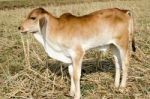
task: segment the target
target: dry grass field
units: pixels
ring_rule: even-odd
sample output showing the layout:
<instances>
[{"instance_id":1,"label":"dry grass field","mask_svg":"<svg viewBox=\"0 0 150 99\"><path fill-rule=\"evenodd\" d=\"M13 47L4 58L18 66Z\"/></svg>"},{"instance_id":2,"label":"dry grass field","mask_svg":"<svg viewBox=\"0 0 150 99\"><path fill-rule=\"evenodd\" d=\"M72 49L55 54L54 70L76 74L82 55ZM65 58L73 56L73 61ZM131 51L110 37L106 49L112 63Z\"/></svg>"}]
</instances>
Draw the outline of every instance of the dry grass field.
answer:
<instances>
[{"instance_id":1,"label":"dry grass field","mask_svg":"<svg viewBox=\"0 0 150 99\"><path fill-rule=\"evenodd\" d=\"M22 21L25 15L26 15L31 11L32 7L21 7L14 9L6 9L0 10L0 99L69 99L71 98L64 95L69 92L70 82L67 65L60 62L47 57L47 55L41 45L33 38L32 34L24 35L18 32L18 27ZM60 16L62 13L69 12L75 15L84 15L96 10L115 7L131 10L133 12L135 29L134 35L136 40L136 44L137 52L133 53L131 50L132 55L129 68L128 75L129 73L127 87L123 93L119 92L118 89L114 88L114 76L115 72L113 59L110 50L107 54L100 53L95 50L91 50L85 55L82 68L81 87L82 99L150 99L150 0L108 0L105 2L95 2L86 2L74 4L56 5L48 5L43 7L56 16ZM33 7L36 8L36 6Z\"/></svg>"}]
</instances>

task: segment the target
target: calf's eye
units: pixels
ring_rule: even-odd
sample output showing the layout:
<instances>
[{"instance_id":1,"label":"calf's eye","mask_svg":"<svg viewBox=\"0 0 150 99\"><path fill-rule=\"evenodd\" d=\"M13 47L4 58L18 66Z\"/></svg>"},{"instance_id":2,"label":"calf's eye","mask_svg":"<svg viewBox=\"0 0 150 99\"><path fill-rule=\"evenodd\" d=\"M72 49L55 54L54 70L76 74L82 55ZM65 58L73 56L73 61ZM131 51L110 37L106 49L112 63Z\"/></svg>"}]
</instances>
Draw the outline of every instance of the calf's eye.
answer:
<instances>
[{"instance_id":1,"label":"calf's eye","mask_svg":"<svg viewBox=\"0 0 150 99\"><path fill-rule=\"evenodd\" d=\"M35 17L30 17L30 19L35 20L37 18Z\"/></svg>"}]
</instances>

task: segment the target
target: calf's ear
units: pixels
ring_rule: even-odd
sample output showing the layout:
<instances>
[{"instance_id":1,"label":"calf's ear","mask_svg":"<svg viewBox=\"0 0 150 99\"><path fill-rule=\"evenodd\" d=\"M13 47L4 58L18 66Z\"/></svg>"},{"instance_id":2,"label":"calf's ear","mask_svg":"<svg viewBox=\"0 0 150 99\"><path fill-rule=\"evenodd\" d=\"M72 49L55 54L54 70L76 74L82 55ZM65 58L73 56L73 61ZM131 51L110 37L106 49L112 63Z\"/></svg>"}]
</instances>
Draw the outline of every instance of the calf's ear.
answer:
<instances>
[{"instance_id":1,"label":"calf's ear","mask_svg":"<svg viewBox=\"0 0 150 99\"><path fill-rule=\"evenodd\" d=\"M45 32L47 22L45 17L43 17L39 19L39 25L41 32L44 32ZM43 31L43 30L44 30L44 31Z\"/></svg>"}]
</instances>

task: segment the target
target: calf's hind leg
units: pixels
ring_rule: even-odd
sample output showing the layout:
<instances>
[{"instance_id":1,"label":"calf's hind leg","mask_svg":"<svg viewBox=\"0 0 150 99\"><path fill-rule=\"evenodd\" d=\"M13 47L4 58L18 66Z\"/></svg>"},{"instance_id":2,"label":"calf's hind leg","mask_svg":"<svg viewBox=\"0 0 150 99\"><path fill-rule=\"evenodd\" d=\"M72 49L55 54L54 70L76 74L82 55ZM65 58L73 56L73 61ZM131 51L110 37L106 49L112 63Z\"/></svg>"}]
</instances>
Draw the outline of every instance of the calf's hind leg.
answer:
<instances>
[{"instance_id":1,"label":"calf's hind leg","mask_svg":"<svg viewBox=\"0 0 150 99\"><path fill-rule=\"evenodd\" d=\"M120 52L118 48L114 45L111 45L111 47L114 59L115 63L115 87L118 88L120 84L120 80L121 68L121 61Z\"/></svg>"}]
</instances>

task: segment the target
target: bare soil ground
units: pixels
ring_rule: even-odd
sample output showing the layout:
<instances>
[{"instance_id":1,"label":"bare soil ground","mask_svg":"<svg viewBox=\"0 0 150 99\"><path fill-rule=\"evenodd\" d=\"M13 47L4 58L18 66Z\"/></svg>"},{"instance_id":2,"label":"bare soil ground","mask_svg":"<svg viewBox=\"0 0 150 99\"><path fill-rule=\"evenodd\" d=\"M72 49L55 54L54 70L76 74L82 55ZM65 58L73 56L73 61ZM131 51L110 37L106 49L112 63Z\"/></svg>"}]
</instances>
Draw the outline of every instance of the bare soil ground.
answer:
<instances>
[{"instance_id":1,"label":"bare soil ground","mask_svg":"<svg viewBox=\"0 0 150 99\"><path fill-rule=\"evenodd\" d=\"M34 39L32 34L22 35L17 29L24 17L26 15L34 8L38 6L34 6L33 8L29 7L21 7L13 9L9 8L9 9L0 10L0 99L69 99L71 98L64 95L69 92L70 83L70 79L68 75L68 70L67 65L47 57L46 53L40 44ZM69 12L75 15L83 15L99 9L109 8L116 7L124 9L128 9L133 12L135 29L134 35L136 40L136 44L137 52L133 53L131 50L132 56L130 62L127 87L126 86L125 92L121 93L118 89L114 88L114 76L115 72L113 59L110 50L107 54L103 54L95 50L88 51L84 58L82 69L81 87L82 99L150 99L150 36L150 5L149 0L125 0L121 1L117 0L103 2L98 2L100 1L78 3L74 4L72 3L59 6L57 5L42 6L56 16L60 16L62 13ZM42 0L38 0L41 2L47 2Z\"/></svg>"}]
</instances>

